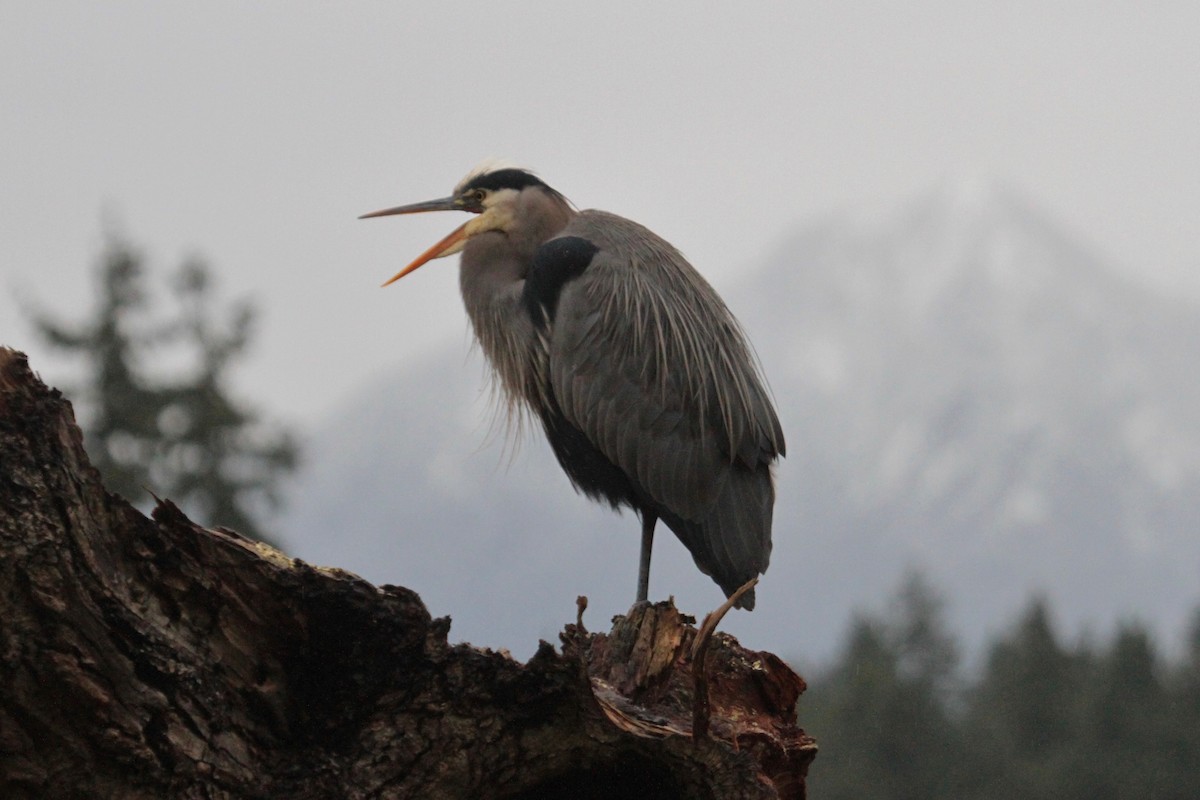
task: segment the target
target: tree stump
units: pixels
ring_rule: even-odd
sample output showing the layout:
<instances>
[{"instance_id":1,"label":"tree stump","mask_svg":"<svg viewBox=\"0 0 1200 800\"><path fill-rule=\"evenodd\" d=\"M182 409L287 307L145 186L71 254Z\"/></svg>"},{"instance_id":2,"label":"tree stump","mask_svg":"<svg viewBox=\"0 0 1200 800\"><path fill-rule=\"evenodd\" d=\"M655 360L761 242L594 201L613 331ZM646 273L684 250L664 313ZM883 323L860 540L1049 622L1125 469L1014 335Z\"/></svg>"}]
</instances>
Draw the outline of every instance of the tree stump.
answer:
<instances>
[{"instance_id":1,"label":"tree stump","mask_svg":"<svg viewBox=\"0 0 1200 800\"><path fill-rule=\"evenodd\" d=\"M669 603L636 606L606 634L588 634L580 616L561 633L561 652L545 642L525 665L503 653L447 643L449 619L432 617L414 591L372 584L344 571L310 565L225 529L201 528L164 500L149 519L106 489L88 462L70 404L35 378L23 355L0 347L0 798L474 798L601 797L802 798L815 743L796 726L795 707L805 683L774 655L745 650L723 633L712 636L701 668L691 660L696 628ZM692 722L703 705L704 734L693 736Z\"/></svg>"}]
</instances>

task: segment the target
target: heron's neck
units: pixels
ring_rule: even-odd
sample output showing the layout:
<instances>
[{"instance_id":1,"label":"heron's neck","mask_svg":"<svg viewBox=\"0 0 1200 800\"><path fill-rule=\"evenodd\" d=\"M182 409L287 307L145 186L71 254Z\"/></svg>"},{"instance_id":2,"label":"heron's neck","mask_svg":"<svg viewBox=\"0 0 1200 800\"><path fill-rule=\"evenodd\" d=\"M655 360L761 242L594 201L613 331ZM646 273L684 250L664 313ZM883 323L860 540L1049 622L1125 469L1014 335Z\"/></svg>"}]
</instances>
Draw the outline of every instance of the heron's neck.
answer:
<instances>
[{"instance_id":1,"label":"heron's neck","mask_svg":"<svg viewBox=\"0 0 1200 800\"><path fill-rule=\"evenodd\" d=\"M547 241L560 233L576 213L561 195L552 192L536 191L525 191L518 200L518 207L514 216L515 222L508 231L509 246L520 261L524 264L526 273L538 248Z\"/></svg>"},{"instance_id":2,"label":"heron's neck","mask_svg":"<svg viewBox=\"0 0 1200 800\"><path fill-rule=\"evenodd\" d=\"M562 231L576 213L565 200L556 194L526 191L519 196L509 218L510 222L504 230L490 230L472 236L464 247L461 262L461 281L464 297L470 307L473 296L482 293L486 299L502 293L508 285L524 280L539 247Z\"/></svg>"},{"instance_id":3,"label":"heron's neck","mask_svg":"<svg viewBox=\"0 0 1200 800\"><path fill-rule=\"evenodd\" d=\"M460 265L460 287L464 303L478 342L504 388L504 394L514 408L524 401L529 402L537 387L535 368L539 344L532 322L522 302L525 279L539 247L562 231L576 212L561 198L543 193L524 192L518 202L532 204L526 208L518 208L512 218L516 221L505 231L488 231L472 237L463 249Z\"/></svg>"}]
</instances>

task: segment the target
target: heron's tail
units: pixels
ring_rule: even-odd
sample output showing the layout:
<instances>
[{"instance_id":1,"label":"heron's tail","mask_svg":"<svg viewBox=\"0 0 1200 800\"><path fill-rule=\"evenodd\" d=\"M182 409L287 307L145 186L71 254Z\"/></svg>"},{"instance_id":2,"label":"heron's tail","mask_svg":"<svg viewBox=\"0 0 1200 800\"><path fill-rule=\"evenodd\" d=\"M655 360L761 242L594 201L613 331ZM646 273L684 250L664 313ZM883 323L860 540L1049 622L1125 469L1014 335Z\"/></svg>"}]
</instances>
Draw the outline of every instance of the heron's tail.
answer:
<instances>
[{"instance_id":1,"label":"heron's tail","mask_svg":"<svg viewBox=\"0 0 1200 800\"><path fill-rule=\"evenodd\" d=\"M729 471L725 484L708 516L700 522L684 520L669 513L662 514L661 518L690 551L698 568L713 579L728 597L745 583L766 571L772 547L771 534L774 499L774 489L769 467L763 465L754 470L735 467ZM755 591L751 589L735 605L749 611L755 607Z\"/></svg>"}]
</instances>

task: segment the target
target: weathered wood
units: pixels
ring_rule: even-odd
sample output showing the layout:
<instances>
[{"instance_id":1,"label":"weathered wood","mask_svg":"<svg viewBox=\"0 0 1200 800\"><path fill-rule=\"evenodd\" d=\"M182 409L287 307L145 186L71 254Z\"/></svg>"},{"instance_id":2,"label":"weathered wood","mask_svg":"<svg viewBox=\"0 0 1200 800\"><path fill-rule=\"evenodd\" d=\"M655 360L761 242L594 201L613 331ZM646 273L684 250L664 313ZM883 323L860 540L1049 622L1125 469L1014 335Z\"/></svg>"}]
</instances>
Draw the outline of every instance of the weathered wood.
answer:
<instances>
[{"instance_id":1,"label":"weathered wood","mask_svg":"<svg viewBox=\"0 0 1200 800\"><path fill-rule=\"evenodd\" d=\"M525 665L503 654L447 642L449 619L432 617L416 594L399 586L376 587L344 571L312 566L223 529L206 529L191 522L170 502L160 502L150 520L104 488L87 460L69 403L37 380L20 354L0 348L0 798L403 798L664 797L737 798L804 797L804 777L816 746L795 724L795 705L804 682L773 655L743 650L730 636L714 635L707 660L709 735L692 740L694 626L669 603L635 607L606 634L587 634L581 615L563 631L561 653L545 642Z\"/></svg>"}]
</instances>

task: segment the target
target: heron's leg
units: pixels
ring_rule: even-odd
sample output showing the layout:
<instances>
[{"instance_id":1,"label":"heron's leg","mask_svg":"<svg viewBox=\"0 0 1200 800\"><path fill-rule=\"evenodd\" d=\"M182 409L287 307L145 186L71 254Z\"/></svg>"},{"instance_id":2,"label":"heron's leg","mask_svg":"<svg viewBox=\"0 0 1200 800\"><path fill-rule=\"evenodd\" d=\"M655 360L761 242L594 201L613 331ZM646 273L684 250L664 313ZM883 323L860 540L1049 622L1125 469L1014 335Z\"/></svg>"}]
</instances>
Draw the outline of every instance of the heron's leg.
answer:
<instances>
[{"instance_id":1,"label":"heron's leg","mask_svg":"<svg viewBox=\"0 0 1200 800\"><path fill-rule=\"evenodd\" d=\"M642 534L637 596L636 602L642 603L647 602L648 596L649 573L654 531L658 516L652 512L643 510L642 517Z\"/></svg>"}]
</instances>

